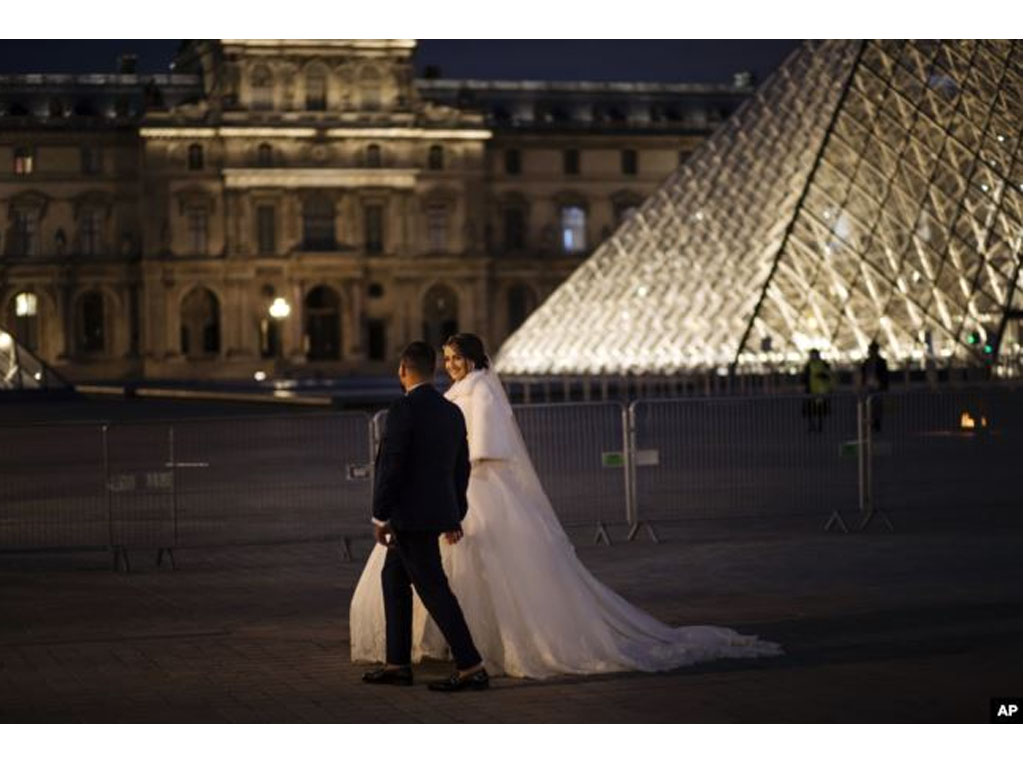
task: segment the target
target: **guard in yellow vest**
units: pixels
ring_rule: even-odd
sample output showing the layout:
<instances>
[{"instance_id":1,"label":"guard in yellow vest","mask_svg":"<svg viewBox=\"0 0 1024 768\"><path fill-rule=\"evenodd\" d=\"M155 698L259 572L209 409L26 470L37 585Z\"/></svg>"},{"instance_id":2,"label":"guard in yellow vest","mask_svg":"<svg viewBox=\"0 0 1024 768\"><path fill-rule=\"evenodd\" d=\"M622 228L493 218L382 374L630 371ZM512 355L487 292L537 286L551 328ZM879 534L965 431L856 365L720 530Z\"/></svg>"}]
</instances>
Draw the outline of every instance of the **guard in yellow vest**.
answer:
<instances>
[{"instance_id":1,"label":"guard in yellow vest","mask_svg":"<svg viewBox=\"0 0 1024 768\"><path fill-rule=\"evenodd\" d=\"M809 355L809 359L803 370L803 380L805 393L808 397L804 402L803 412L808 421L808 431L813 432L822 432L824 419L829 415L829 397L834 387L834 382L831 368L827 362L821 358L820 351L816 349L811 349Z\"/></svg>"}]
</instances>

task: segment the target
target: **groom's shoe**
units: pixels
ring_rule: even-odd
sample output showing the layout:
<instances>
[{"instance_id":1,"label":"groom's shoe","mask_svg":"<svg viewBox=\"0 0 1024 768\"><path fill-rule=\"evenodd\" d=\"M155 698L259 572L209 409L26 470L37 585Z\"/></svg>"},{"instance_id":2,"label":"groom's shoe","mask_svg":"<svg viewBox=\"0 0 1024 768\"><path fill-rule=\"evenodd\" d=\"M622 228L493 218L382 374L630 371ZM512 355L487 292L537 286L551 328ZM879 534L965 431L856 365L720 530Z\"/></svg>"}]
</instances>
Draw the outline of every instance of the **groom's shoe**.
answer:
<instances>
[{"instance_id":1,"label":"groom's shoe","mask_svg":"<svg viewBox=\"0 0 1024 768\"><path fill-rule=\"evenodd\" d=\"M484 690L489 688L489 677L485 669L482 668L476 672L463 676L456 672L446 679L429 683L428 688L433 691L446 692L453 692L465 690Z\"/></svg>"},{"instance_id":2,"label":"groom's shoe","mask_svg":"<svg viewBox=\"0 0 1024 768\"><path fill-rule=\"evenodd\" d=\"M408 686L413 685L413 677L411 667L398 667L394 668L382 667L375 670L365 673L362 678L363 682L373 684Z\"/></svg>"}]
</instances>

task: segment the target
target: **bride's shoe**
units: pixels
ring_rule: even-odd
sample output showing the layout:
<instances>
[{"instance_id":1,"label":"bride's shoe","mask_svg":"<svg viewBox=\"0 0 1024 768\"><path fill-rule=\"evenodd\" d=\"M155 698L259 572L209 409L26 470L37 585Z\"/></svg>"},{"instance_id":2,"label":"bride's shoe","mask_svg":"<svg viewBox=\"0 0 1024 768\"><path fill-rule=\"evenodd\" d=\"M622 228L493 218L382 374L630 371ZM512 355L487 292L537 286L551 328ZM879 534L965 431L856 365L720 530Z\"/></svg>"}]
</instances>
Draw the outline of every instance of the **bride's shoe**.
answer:
<instances>
[{"instance_id":1,"label":"bride's shoe","mask_svg":"<svg viewBox=\"0 0 1024 768\"><path fill-rule=\"evenodd\" d=\"M489 688L489 677L485 669L481 668L477 671L464 676L456 672L446 679L429 683L428 688L433 691L446 692L453 692L470 689L475 690L484 690Z\"/></svg>"},{"instance_id":2,"label":"bride's shoe","mask_svg":"<svg viewBox=\"0 0 1024 768\"><path fill-rule=\"evenodd\" d=\"M392 685L407 686L413 685L413 677L411 667L400 667L394 668L382 667L366 673L361 677L364 683Z\"/></svg>"}]
</instances>

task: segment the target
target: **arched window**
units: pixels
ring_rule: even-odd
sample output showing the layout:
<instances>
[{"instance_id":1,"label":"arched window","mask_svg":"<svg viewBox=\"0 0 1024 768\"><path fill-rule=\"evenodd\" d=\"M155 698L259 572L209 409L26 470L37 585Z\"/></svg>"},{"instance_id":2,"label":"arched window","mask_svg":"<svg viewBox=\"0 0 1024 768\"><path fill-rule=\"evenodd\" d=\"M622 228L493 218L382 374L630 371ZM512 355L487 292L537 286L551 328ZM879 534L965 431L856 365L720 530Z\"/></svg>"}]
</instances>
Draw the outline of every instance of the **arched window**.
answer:
<instances>
[{"instance_id":1,"label":"arched window","mask_svg":"<svg viewBox=\"0 0 1024 768\"><path fill-rule=\"evenodd\" d=\"M105 303L103 294L99 291L89 291L81 296L78 303L76 340L79 351L85 353L101 353L105 351L107 346L106 332Z\"/></svg>"},{"instance_id":2,"label":"arched window","mask_svg":"<svg viewBox=\"0 0 1024 768\"><path fill-rule=\"evenodd\" d=\"M8 310L8 315L13 321L11 325L15 337L22 345L30 350L37 350L39 342L39 330L38 297L33 292L23 292L17 294L12 300Z\"/></svg>"},{"instance_id":3,"label":"arched window","mask_svg":"<svg viewBox=\"0 0 1024 768\"><path fill-rule=\"evenodd\" d=\"M335 215L334 204L329 197L322 195L315 195L306 199L303 208L303 246L306 251L332 251L336 248L335 227Z\"/></svg>"},{"instance_id":4,"label":"arched window","mask_svg":"<svg viewBox=\"0 0 1024 768\"><path fill-rule=\"evenodd\" d=\"M323 69L317 66L309 69L306 74L305 95L306 110L313 111L322 111L326 109L327 91L327 85L326 76Z\"/></svg>"},{"instance_id":5,"label":"arched window","mask_svg":"<svg viewBox=\"0 0 1024 768\"><path fill-rule=\"evenodd\" d=\"M586 214L584 209L576 204L561 207L560 216L561 237L563 250L567 253L578 253L586 250Z\"/></svg>"},{"instance_id":6,"label":"arched window","mask_svg":"<svg viewBox=\"0 0 1024 768\"><path fill-rule=\"evenodd\" d=\"M378 168L382 166L381 157L381 150L379 146L380 145L372 144L367 147L366 154L366 166L372 168Z\"/></svg>"},{"instance_id":7,"label":"arched window","mask_svg":"<svg viewBox=\"0 0 1024 768\"><path fill-rule=\"evenodd\" d=\"M306 297L304 306L305 314L305 328L308 360L337 360L341 357L340 301L338 294L331 288L321 285L312 289Z\"/></svg>"},{"instance_id":8,"label":"arched window","mask_svg":"<svg viewBox=\"0 0 1024 768\"><path fill-rule=\"evenodd\" d=\"M524 284L516 284L511 287L508 292L507 318L508 322L508 333L510 334L516 331L537 306L536 295L530 287Z\"/></svg>"},{"instance_id":9,"label":"arched window","mask_svg":"<svg viewBox=\"0 0 1024 768\"><path fill-rule=\"evenodd\" d=\"M182 354L190 358L198 358L217 354L220 350L219 305L216 295L204 288L196 287L187 294L181 303L181 323L180 330Z\"/></svg>"},{"instance_id":10,"label":"arched window","mask_svg":"<svg viewBox=\"0 0 1024 768\"><path fill-rule=\"evenodd\" d=\"M273 149L271 145L267 143L261 143L257 149L257 164L261 167L270 167L274 165Z\"/></svg>"},{"instance_id":11,"label":"arched window","mask_svg":"<svg viewBox=\"0 0 1024 768\"><path fill-rule=\"evenodd\" d=\"M428 155L428 168L431 170L443 170L444 166L444 149L439 145L434 145L430 147Z\"/></svg>"},{"instance_id":12,"label":"arched window","mask_svg":"<svg viewBox=\"0 0 1024 768\"><path fill-rule=\"evenodd\" d=\"M191 144L188 149L188 169L191 171L198 171L203 169L204 165L204 156L203 147L198 144Z\"/></svg>"},{"instance_id":13,"label":"arched window","mask_svg":"<svg viewBox=\"0 0 1024 768\"><path fill-rule=\"evenodd\" d=\"M272 110L274 105L273 92L273 79L269 69L262 65L256 67L253 71L251 77L251 108L255 110Z\"/></svg>"},{"instance_id":14,"label":"arched window","mask_svg":"<svg viewBox=\"0 0 1024 768\"><path fill-rule=\"evenodd\" d=\"M422 327L424 340L436 349L440 347L448 337L458 332L458 300L456 294L449 286L442 284L436 284L427 291L423 301L423 320Z\"/></svg>"}]
</instances>

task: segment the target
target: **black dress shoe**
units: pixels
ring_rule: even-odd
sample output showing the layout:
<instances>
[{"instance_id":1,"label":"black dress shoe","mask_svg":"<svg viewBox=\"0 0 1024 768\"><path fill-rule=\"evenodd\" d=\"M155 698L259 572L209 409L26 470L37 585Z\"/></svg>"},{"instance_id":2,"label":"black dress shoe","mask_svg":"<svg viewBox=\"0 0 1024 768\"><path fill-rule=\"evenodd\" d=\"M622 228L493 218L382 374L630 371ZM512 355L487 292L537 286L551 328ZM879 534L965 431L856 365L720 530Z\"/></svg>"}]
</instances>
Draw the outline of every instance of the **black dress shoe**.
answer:
<instances>
[{"instance_id":1,"label":"black dress shoe","mask_svg":"<svg viewBox=\"0 0 1024 768\"><path fill-rule=\"evenodd\" d=\"M362 678L363 682L373 684L408 686L413 685L413 677L411 668L407 667L392 668L382 667L375 670L365 673Z\"/></svg>"},{"instance_id":2,"label":"black dress shoe","mask_svg":"<svg viewBox=\"0 0 1024 768\"><path fill-rule=\"evenodd\" d=\"M489 688L489 677L485 669L481 669L471 675L461 676L456 672L446 679L429 683L428 688L433 691L446 692L453 692L465 690L484 690Z\"/></svg>"}]
</instances>

